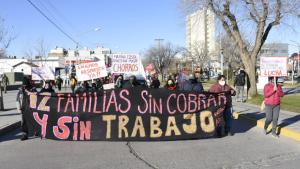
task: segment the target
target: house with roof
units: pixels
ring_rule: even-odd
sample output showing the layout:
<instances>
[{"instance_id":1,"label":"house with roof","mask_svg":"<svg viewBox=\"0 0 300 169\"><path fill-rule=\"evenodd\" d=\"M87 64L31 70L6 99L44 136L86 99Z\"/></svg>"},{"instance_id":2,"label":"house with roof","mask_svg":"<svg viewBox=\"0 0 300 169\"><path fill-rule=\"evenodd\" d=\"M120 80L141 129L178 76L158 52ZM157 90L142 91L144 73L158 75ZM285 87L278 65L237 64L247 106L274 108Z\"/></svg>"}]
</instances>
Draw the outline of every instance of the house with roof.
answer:
<instances>
[{"instance_id":1,"label":"house with roof","mask_svg":"<svg viewBox=\"0 0 300 169\"><path fill-rule=\"evenodd\" d=\"M32 67L38 67L37 65L29 62L23 62L25 61L21 62L17 64L13 65L13 72L21 72L25 75L30 75L32 74L31 70L32 72Z\"/></svg>"}]
</instances>

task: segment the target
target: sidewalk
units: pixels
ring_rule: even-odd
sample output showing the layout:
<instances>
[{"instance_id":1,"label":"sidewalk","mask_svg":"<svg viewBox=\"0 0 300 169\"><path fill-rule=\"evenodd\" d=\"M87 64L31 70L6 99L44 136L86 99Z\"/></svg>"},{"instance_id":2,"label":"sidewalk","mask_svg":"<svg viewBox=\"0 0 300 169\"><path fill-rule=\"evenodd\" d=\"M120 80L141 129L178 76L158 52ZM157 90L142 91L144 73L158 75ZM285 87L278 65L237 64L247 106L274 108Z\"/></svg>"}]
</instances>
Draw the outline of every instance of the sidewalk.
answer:
<instances>
[{"instance_id":1,"label":"sidewalk","mask_svg":"<svg viewBox=\"0 0 300 169\"><path fill-rule=\"evenodd\" d=\"M5 111L0 111L0 136L1 136L15 129L20 127L21 123L21 117L20 113L17 112L16 107L16 97L18 90L14 90L10 91L7 91L7 93L5 95L3 91L3 98ZM62 91L60 92L71 92L70 88L62 88ZM56 87L54 91L58 91Z\"/></svg>"},{"instance_id":2,"label":"sidewalk","mask_svg":"<svg viewBox=\"0 0 300 169\"><path fill-rule=\"evenodd\" d=\"M7 91L7 93L5 95L3 91L3 99L5 111L0 111L0 136L20 126L21 117L20 113L17 112L16 107L16 98L17 90L12 90L14 91Z\"/></svg>"},{"instance_id":3,"label":"sidewalk","mask_svg":"<svg viewBox=\"0 0 300 169\"><path fill-rule=\"evenodd\" d=\"M278 132L281 136L285 136L291 138L295 140L300 141L300 113L296 113L283 110L281 110L280 113L278 123ZM255 105L249 104L247 103L233 102L234 115L235 117L247 119L249 121L256 124L256 126L263 129L265 120L265 113L260 111L260 107ZM269 129L271 129L271 125L270 124Z\"/></svg>"}]
</instances>

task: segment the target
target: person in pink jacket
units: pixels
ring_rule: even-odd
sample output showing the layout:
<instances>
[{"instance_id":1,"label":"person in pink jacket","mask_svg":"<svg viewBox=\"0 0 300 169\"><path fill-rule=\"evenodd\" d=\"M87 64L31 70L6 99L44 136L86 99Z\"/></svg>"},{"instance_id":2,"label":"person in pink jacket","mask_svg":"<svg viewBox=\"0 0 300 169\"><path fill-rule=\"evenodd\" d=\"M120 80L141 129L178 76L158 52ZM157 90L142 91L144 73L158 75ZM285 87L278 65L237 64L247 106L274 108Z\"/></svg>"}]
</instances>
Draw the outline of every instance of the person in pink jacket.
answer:
<instances>
[{"instance_id":1,"label":"person in pink jacket","mask_svg":"<svg viewBox=\"0 0 300 169\"><path fill-rule=\"evenodd\" d=\"M277 138L278 136L276 132L277 125L280 109L280 101L282 96L283 98L284 94L281 85L277 83L277 79L279 78L275 78L276 82L274 82L274 77L269 77L269 83L267 83L264 87L264 99L266 118L264 127L264 131L266 135L268 133L267 130L267 129L270 123L272 122L272 136L276 137Z\"/></svg>"}]
</instances>

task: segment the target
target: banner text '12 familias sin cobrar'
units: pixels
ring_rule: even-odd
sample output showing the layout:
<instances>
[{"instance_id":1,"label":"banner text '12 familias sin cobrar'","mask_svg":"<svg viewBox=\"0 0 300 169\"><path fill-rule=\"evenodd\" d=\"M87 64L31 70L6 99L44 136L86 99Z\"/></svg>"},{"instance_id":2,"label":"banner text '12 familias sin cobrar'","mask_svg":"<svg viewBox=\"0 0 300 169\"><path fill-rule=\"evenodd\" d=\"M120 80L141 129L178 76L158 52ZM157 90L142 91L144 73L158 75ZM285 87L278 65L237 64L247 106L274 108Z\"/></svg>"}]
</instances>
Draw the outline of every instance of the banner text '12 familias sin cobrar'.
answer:
<instances>
[{"instance_id":1,"label":"banner text '12 familias sin cobrar'","mask_svg":"<svg viewBox=\"0 0 300 169\"><path fill-rule=\"evenodd\" d=\"M40 132L42 137L51 139L80 141L87 140L124 141L151 141L208 138L214 136L217 128L223 124L223 112L227 104L231 102L231 98L229 94L223 93L216 94L210 93L199 93L176 91L170 91L163 89L151 89L136 88L132 89L118 89L101 92L77 94L45 94L29 93L24 98L24 108L25 116L31 126L29 126L31 133Z\"/></svg>"}]
</instances>

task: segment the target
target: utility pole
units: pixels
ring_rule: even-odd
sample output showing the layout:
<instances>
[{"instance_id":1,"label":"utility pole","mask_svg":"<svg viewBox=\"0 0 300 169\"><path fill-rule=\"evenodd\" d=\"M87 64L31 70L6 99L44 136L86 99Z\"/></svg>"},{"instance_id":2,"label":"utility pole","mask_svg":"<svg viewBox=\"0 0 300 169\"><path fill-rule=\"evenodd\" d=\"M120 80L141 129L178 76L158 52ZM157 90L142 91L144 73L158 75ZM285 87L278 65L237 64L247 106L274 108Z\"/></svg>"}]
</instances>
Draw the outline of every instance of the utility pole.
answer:
<instances>
[{"instance_id":1,"label":"utility pole","mask_svg":"<svg viewBox=\"0 0 300 169\"><path fill-rule=\"evenodd\" d=\"M223 75L224 67L224 59L223 50L221 47L221 53L220 51L221 59L220 58L221 65L221 75Z\"/></svg>"}]
</instances>

